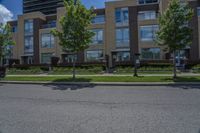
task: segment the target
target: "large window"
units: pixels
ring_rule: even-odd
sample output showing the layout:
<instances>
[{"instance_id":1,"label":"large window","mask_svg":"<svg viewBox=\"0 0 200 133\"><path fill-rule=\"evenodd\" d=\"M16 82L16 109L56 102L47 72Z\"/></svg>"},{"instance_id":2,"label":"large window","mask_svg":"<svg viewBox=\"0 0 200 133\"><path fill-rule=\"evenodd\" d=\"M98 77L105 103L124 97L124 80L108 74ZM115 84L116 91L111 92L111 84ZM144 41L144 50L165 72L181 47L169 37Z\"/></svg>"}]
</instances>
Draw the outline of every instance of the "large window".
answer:
<instances>
[{"instance_id":1,"label":"large window","mask_svg":"<svg viewBox=\"0 0 200 133\"><path fill-rule=\"evenodd\" d=\"M156 11L142 11L138 13L138 19L141 20L147 20L156 19L157 16Z\"/></svg>"},{"instance_id":2,"label":"large window","mask_svg":"<svg viewBox=\"0 0 200 133\"><path fill-rule=\"evenodd\" d=\"M200 16L200 7L198 7L197 10L197 15Z\"/></svg>"},{"instance_id":3,"label":"large window","mask_svg":"<svg viewBox=\"0 0 200 133\"><path fill-rule=\"evenodd\" d=\"M127 28L118 28L120 29L116 29L116 45L117 47L124 46L124 45L127 46L129 45L129 29Z\"/></svg>"},{"instance_id":4,"label":"large window","mask_svg":"<svg viewBox=\"0 0 200 133\"><path fill-rule=\"evenodd\" d=\"M141 4L146 4L157 3L159 1L157 0L138 0L138 3Z\"/></svg>"},{"instance_id":5,"label":"large window","mask_svg":"<svg viewBox=\"0 0 200 133\"><path fill-rule=\"evenodd\" d=\"M100 60L103 59L103 51L101 50L95 50L93 51L87 51L86 54L86 58L88 62L98 61L102 61Z\"/></svg>"},{"instance_id":6,"label":"large window","mask_svg":"<svg viewBox=\"0 0 200 133\"><path fill-rule=\"evenodd\" d=\"M147 26L140 26L140 37L141 41L153 41L155 38L156 32L157 32L159 27L157 26L159 25L149 25Z\"/></svg>"},{"instance_id":7,"label":"large window","mask_svg":"<svg viewBox=\"0 0 200 133\"><path fill-rule=\"evenodd\" d=\"M160 58L160 48L142 48L141 51L141 55L142 59L149 60L159 60Z\"/></svg>"},{"instance_id":8,"label":"large window","mask_svg":"<svg viewBox=\"0 0 200 133\"><path fill-rule=\"evenodd\" d=\"M25 42L24 46L24 50L25 54L29 54L33 53L33 36L25 36L25 39L24 44Z\"/></svg>"},{"instance_id":9,"label":"large window","mask_svg":"<svg viewBox=\"0 0 200 133\"><path fill-rule=\"evenodd\" d=\"M33 43L34 45L33 40L33 20L25 20L24 23L24 32L25 30L24 39L24 53L27 54L32 54L34 50L33 47Z\"/></svg>"},{"instance_id":10,"label":"large window","mask_svg":"<svg viewBox=\"0 0 200 133\"><path fill-rule=\"evenodd\" d=\"M63 54L62 57L64 62L67 63L74 63L72 62L77 61L78 57L77 59L77 55L71 54Z\"/></svg>"},{"instance_id":11,"label":"large window","mask_svg":"<svg viewBox=\"0 0 200 133\"><path fill-rule=\"evenodd\" d=\"M106 22L105 21L105 15L99 15L95 16L92 20L93 25L94 24L98 24Z\"/></svg>"},{"instance_id":12,"label":"large window","mask_svg":"<svg viewBox=\"0 0 200 133\"><path fill-rule=\"evenodd\" d=\"M93 37L92 42L93 40L93 44L102 44L103 42L103 29L94 29L96 30L92 30L95 34Z\"/></svg>"},{"instance_id":13,"label":"large window","mask_svg":"<svg viewBox=\"0 0 200 133\"><path fill-rule=\"evenodd\" d=\"M51 63L51 58L53 54L51 53L42 53L41 56L41 63L47 64Z\"/></svg>"},{"instance_id":14,"label":"large window","mask_svg":"<svg viewBox=\"0 0 200 133\"><path fill-rule=\"evenodd\" d=\"M24 26L25 34L32 34L33 32L33 20L25 20L24 22Z\"/></svg>"},{"instance_id":15,"label":"large window","mask_svg":"<svg viewBox=\"0 0 200 133\"><path fill-rule=\"evenodd\" d=\"M116 55L116 60L117 62L126 61L130 61L130 52L126 51L128 52L117 52Z\"/></svg>"},{"instance_id":16,"label":"large window","mask_svg":"<svg viewBox=\"0 0 200 133\"><path fill-rule=\"evenodd\" d=\"M42 37L41 40L42 40L41 47L44 48L53 48L54 46L54 41L55 43L54 36L52 34L48 33L44 33L40 36Z\"/></svg>"},{"instance_id":17,"label":"large window","mask_svg":"<svg viewBox=\"0 0 200 133\"><path fill-rule=\"evenodd\" d=\"M128 24L129 20L129 15L128 8L117 8L115 11L115 19L117 24Z\"/></svg>"}]
</instances>

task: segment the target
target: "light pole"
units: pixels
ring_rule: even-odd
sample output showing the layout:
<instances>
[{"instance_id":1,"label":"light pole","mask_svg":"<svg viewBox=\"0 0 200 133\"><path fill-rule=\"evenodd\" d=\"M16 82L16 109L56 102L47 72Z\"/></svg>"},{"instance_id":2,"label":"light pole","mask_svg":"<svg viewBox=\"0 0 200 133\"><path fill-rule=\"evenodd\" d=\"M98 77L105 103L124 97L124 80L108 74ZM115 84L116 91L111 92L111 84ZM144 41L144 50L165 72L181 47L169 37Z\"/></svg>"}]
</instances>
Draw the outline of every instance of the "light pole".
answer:
<instances>
[{"instance_id":1,"label":"light pole","mask_svg":"<svg viewBox=\"0 0 200 133\"><path fill-rule=\"evenodd\" d=\"M134 56L134 77L138 77L137 69L140 65L140 62L139 58L140 54L139 53L135 53Z\"/></svg>"}]
</instances>

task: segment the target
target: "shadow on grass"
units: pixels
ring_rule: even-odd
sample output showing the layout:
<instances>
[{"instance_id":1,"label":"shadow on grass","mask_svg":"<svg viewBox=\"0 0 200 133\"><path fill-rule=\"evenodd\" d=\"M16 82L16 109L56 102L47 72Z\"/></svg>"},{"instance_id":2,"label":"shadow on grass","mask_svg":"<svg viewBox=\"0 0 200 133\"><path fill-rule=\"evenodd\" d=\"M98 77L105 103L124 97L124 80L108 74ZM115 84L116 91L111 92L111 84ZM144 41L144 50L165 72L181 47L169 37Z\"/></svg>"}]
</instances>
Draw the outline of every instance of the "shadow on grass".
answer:
<instances>
[{"instance_id":1,"label":"shadow on grass","mask_svg":"<svg viewBox=\"0 0 200 133\"><path fill-rule=\"evenodd\" d=\"M54 90L58 90L62 91L71 90L73 91L82 89L87 88L92 88L96 86L92 84L90 84L91 80L90 78L76 78L75 80L72 78L61 78L53 81L51 82L53 83L57 83L59 84L49 85L43 85L46 86L50 87ZM73 85L73 83L76 83L76 84ZM78 84L80 82L82 83ZM61 83L63 82L64 84ZM70 84L67 84L68 83Z\"/></svg>"}]
</instances>

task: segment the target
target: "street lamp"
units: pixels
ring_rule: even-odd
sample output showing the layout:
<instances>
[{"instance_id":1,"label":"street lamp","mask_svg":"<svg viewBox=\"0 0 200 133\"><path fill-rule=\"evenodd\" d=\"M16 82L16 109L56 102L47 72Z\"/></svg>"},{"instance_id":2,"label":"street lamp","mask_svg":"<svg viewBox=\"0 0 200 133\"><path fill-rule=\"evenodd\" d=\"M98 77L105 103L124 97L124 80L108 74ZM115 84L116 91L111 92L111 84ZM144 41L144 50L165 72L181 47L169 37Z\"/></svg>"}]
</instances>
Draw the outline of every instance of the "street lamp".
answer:
<instances>
[{"instance_id":1,"label":"street lamp","mask_svg":"<svg viewBox=\"0 0 200 133\"><path fill-rule=\"evenodd\" d=\"M137 69L140 65L140 62L139 58L140 54L139 53L135 53L134 56L134 77L138 77Z\"/></svg>"}]
</instances>

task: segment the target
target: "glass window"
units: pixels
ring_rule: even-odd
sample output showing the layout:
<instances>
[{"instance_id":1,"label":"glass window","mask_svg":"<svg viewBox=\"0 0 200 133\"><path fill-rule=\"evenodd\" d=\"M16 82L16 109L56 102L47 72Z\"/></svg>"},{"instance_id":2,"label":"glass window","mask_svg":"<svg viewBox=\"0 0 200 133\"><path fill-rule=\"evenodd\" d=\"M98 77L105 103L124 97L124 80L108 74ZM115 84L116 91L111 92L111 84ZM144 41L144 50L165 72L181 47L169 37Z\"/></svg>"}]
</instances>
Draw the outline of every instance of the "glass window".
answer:
<instances>
[{"instance_id":1,"label":"glass window","mask_svg":"<svg viewBox=\"0 0 200 133\"><path fill-rule=\"evenodd\" d=\"M119 23L121 24L126 23L124 24L128 24L129 20L129 15L128 8L117 8L115 11L115 19L116 23L120 24Z\"/></svg>"},{"instance_id":2,"label":"glass window","mask_svg":"<svg viewBox=\"0 0 200 133\"><path fill-rule=\"evenodd\" d=\"M129 45L129 29L127 28L118 28L120 29L116 29L116 44L117 46L121 46L122 44L125 45Z\"/></svg>"},{"instance_id":3,"label":"glass window","mask_svg":"<svg viewBox=\"0 0 200 133\"><path fill-rule=\"evenodd\" d=\"M25 39L24 52L27 53L33 53L33 37L31 36L26 36Z\"/></svg>"},{"instance_id":4,"label":"glass window","mask_svg":"<svg viewBox=\"0 0 200 133\"><path fill-rule=\"evenodd\" d=\"M41 37L42 37L41 41L42 39L41 47L44 48L53 48L54 46L54 41L55 43L54 36L52 34L48 33L43 33Z\"/></svg>"},{"instance_id":5,"label":"glass window","mask_svg":"<svg viewBox=\"0 0 200 133\"><path fill-rule=\"evenodd\" d=\"M41 56L41 63L47 64L51 63L51 58L53 54L51 53L42 53Z\"/></svg>"},{"instance_id":6,"label":"glass window","mask_svg":"<svg viewBox=\"0 0 200 133\"><path fill-rule=\"evenodd\" d=\"M89 62L96 61L101 61L101 60L103 57L103 51L101 50L95 50L93 51L87 51L86 53L86 57L87 61L91 61Z\"/></svg>"},{"instance_id":7,"label":"glass window","mask_svg":"<svg viewBox=\"0 0 200 133\"><path fill-rule=\"evenodd\" d=\"M93 44L102 44L103 42L103 29L94 29L96 30L92 30L95 34L93 37L92 42L93 40Z\"/></svg>"},{"instance_id":8,"label":"glass window","mask_svg":"<svg viewBox=\"0 0 200 133\"><path fill-rule=\"evenodd\" d=\"M99 15L95 16L92 20L93 25L94 24L103 23L105 22L105 15Z\"/></svg>"},{"instance_id":9,"label":"glass window","mask_svg":"<svg viewBox=\"0 0 200 133\"><path fill-rule=\"evenodd\" d=\"M25 20L24 28L25 30L25 34L32 34L33 32L33 20Z\"/></svg>"},{"instance_id":10,"label":"glass window","mask_svg":"<svg viewBox=\"0 0 200 133\"><path fill-rule=\"evenodd\" d=\"M13 26L12 29L13 34L14 33L17 32L17 26Z\"/></svg>"},{"instance_id":11,"label":"glass window","mask_svg":"<svg viewBox=\"0 0 200 133\"><path fill-rule=\"evenodd\" d=\"M159 25L150 25L146 26L141 26L140 29L140 37L141 41L153 41L155 38L156 32L157 32L159 27L157 26Z\"/></svg>"},{"instance_id":12,"label":"glass window","mask_svg":"<svg viewBox=\"0 0 200 133\"><path fill-rule=\"evenodd\" d=\"M156 19L157 15L156 17L156 12L154 11L141 11L143 12L139 12L138 15L138 19L141 20L147 20Z\"/></svg>"},{"instance_id":13,"label":"glass window","mask_svg":"<svg viewBox=\"0 0 200 133\"><path fill-rule=\"evenodd\" d=\"M117 62L126 61L130 61L130 52L126 51L128 52L117 52L116 56L116 60Z\"/></svg>"},{"instance_id":14,"label":"glass window","mask_svg":"<svg viewBox=\"0 0 200 133\"><path fill-rule=\"evenodd\" d=\"M200 16L200 7L198 7L197 10L197 15Z\"/></svg>"},{"instance_id":15,"label":"glass window","mask_svg":"<svg viewBox=\"0 0 200 133\"><path fill-rule=\"evenodd\" d=\"M159 60L160 58L160 48L142 48L141 51L141 55L142 59L153 60Z\"/></svg>"},{"instance_id":16,"label":"glass window","mask_svg":"<svg viewBox=\"0 0 200 133\"><path fill-rule=\"evenodd\" d=\"M76 62L77 60L77 55L71 54L64 54L63 57L63 61L69 63L73 63L75 59Z\"/></svg>"},{"instance_id":17,"label":"glass window","mask_svg":"<svg viewBox=\"0 0 200 133\"><path fill-rule=\"evenodd\" d=\"M141 4L146 4L157 3L159 1L157 0L138 0L138 3Z\"/></svg>"}]
</instances>

